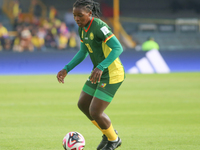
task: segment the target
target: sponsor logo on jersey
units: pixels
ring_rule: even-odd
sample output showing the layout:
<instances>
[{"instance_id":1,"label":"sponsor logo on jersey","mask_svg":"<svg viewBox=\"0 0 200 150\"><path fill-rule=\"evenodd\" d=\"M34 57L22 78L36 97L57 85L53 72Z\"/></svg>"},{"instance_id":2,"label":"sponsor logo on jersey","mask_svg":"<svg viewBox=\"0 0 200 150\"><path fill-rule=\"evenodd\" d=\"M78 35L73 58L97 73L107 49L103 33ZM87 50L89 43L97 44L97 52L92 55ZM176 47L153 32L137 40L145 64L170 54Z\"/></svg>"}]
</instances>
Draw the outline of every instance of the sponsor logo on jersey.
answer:
<instances>
[{"instance_id":1,"label":"sponsor logo on jersey","mask_svg":"<svg viewBox=\"0 0 200 150\"><path fill-rule=\"evenodd\" d=\"M91 32L89 37L90 37L91 40L95 39L94 38L94 34Z\"/></svg>"},{"instance_id":2,"label":"sponsor logo on jersey","mask_svg":"<svg viewBox=\"0 0 200 150\"><path fill-rule=\"evenodd\" d=\"M103 33L104 35L108 35L106 34L110 33L109 29L105 26L100 29Z\"/></svg>"},{"instance_id":3,"label":"sponsor logo on jersey","mask_svg":"<svg viewBox=\"0 0 200 150\"><path fill-rule=\"evenodd\" d=\"M85 40L88 40L88 37L85 37Z\"/></svg>"}]
</instances>

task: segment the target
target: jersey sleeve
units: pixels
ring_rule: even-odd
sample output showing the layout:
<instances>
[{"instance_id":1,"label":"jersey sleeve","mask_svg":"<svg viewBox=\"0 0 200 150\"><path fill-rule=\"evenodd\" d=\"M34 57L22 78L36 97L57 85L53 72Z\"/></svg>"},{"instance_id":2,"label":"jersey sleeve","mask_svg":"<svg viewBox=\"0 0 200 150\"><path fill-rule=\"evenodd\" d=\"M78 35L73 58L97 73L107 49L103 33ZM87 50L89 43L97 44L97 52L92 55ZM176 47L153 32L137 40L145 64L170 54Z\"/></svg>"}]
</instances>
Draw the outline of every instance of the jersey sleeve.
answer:
<instances>
[{"instance_id":1,"label":"jersey sleeve","mask_svg":"<svg viewBox=\"0 0 200 150\"><path fill-rule=\"evenodd\" d=\"M105 42L106 43L109 39L113 37L114 35L111 30L110 27L105 24L100 24L102 25L99 25L96 31L97 38L100 39L100 40Z\"/></svg>"},{"instance_id":2,"label":"jersey sleeve","mask_svg":"<svg viewBox=\"0 0 200 150\"><path fill-rule=\"evenodd\" d=\"M99 69L103 71L105 70L103 69L106 69L115 59L119 57L119 56L123 51L123 49L120 43L116 37L114 35L107 43L107 44L111 49L112 47L112 50L106 59L105 59L96 67Z\"/></svg>"},{"instance_id":3,"label":"jersey sleeve","mask_svg":"<svg viewBox=\"0 0 200 150\"><path fill-rule=\"evenodd\" d=\"M73 58L63 69L64 69L68 72L67 73L69 72L80 63L86 58L88 54L87 49L84 43L81 42L81 48L80 49Z\"/></svg>"}]
</instances>

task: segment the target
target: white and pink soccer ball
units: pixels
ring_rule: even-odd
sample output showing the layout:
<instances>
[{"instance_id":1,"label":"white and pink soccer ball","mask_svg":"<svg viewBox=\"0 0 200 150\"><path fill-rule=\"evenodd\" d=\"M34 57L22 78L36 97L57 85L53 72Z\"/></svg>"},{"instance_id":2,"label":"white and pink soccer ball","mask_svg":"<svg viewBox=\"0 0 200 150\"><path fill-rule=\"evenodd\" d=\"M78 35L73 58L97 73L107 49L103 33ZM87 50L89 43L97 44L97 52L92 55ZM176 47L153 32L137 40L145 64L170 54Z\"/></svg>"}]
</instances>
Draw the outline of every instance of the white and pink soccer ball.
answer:
<instances>
[{"instance_id":1,"label":"white and pink soccer ball","mask_svg":"<svg viewBox=\"0 0 200 150\"><path fill-rule=\"evenodd\" d=\"M84 138L80 133L76 132L70 132L68 133L67 133L63 139L63 146L65 150L83 150L85 146L85 140Z\"/></svg>"}]
</instances>

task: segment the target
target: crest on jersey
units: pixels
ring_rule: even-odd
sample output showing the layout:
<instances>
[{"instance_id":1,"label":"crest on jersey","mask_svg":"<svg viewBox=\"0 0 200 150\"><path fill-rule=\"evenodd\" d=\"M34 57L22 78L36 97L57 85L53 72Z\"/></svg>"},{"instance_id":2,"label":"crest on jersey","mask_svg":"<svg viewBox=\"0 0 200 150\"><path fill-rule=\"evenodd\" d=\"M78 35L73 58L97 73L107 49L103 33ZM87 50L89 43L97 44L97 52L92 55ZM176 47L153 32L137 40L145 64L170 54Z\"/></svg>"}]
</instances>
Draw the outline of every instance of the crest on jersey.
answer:
<instances>
[{"instance_id":1,"label":"crest on jersey","mask_svg":"<svg viewBox=\"0 0 200 150\"><path fill-rule=\"evenodd\" d=\"M107 83L102 83L100 86L100 87L105 88L106 84Z\"/></svg>"},{"instance_id":2,"label":"crest on jersey","mask_svg":"<svg viewBox=\"0 0 200 150\"><path fill-rule=\"evenodd\" d=\"M90 37L91 40L95 39L94 38L94 34L91 32L89 37Z\"/></svg>"}]
</instances>

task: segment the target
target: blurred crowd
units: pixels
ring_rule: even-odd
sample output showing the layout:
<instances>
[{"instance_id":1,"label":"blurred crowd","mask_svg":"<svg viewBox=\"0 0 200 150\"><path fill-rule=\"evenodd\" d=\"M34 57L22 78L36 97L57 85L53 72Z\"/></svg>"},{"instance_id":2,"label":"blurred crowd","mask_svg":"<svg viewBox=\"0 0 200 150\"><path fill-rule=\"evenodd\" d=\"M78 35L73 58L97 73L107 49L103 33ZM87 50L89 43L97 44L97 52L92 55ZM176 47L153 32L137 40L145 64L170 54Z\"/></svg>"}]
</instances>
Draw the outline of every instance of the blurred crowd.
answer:
<instances>
[{"instance_id":1,"label":"blurred crowd","mask_svg":"<svg viewBox=\"0 0 200 150\"><path fill-rule=\"evenodd\" d=\"M68 48L77 49L80 45L79 46L80 40L77 34L78 27L73 19L73 15L71 11L66 12L65 16L62 20L58 18L58 12L54 6L50 7L46 18L41 18L41 9L36 0L32 0L32 15L25 15L21 13L19 1L15 0L13 7L13 16L15 16L13 26L13 32L8 32L5 26L0 22L0 50L9 51L21 52L26 51L47 51L52 48L52 49L65 50Z\"/></svg>"}]
</instances>

